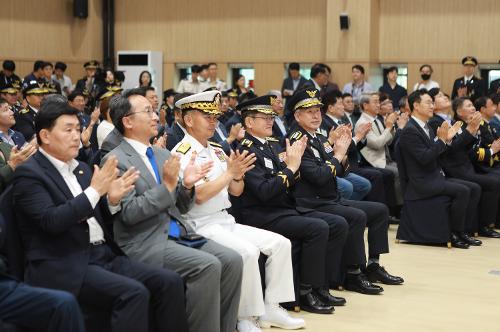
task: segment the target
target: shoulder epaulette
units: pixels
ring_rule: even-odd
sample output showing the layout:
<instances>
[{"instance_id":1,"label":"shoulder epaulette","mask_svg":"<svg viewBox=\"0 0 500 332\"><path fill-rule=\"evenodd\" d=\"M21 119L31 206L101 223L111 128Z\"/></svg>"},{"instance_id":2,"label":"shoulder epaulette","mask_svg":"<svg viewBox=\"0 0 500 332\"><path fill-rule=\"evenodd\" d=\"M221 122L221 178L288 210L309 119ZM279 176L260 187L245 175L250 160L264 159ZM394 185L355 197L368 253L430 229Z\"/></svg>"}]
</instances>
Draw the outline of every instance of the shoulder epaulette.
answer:
<instances>
[{"instance_id":1,"label":"shoulder epaulette","mask_svg":"<svg viewBox=\"0 0 500 332\"><path fill-rule=\"evenodd\" d=\"M253 143L252 141L247 139L243 139L241 143L241 145L249 147L251 147Z\"/></svg>"},{"instance_id":2,"label":"shoulder epaulette","mask_svg":"<svg viewBox=\"0 0 500 332\"><path fill-rule=\"evenodd\" d=\"M219 144L215 142L209 141L207 142L212 146L213 146L217 147L222 148L222 145Z\"/></svg>"},{"instance_id":3,"label":"shoulder epaulette","mask_svg":"<svg viewBox=\"0 0 500 332\"><path fill-rule=\"evenodd\" d=\"M266 137L266 141L273 142L279 142L279 140L273 137Z\"/></svg>"},{"instance_id":4,"label":"shoulder epaulette","mask_svg":"<svg viewBox=\"0 0 500 332\"><path fill-rule=\"evenodd\" d=\"M191 144L187 142L183 143L176 149L176 152L178 152L182 154L186 154L191 148Z\"/></svg>"},{"instance_id":5,"label":"shoulder epaulette","mask_svg":"<svg viewBox=\"0 0 500 332\"><path fill-rule=\"evenodd\" d=\"M26 108L19 110L20 115L21 114L24 114L29 113L30 110L27 108Z\"/></svg>"},{"instance_id":6,"label":"shoulder epaulette","mask_svg":"<svg viewBox=\"0 0 500 332\"><path fill-rule=\"evenodd\" d=\"M290 137L291 140L299 140L303 135L301 131L295 131Z\"/></svg>"}]
</instances>

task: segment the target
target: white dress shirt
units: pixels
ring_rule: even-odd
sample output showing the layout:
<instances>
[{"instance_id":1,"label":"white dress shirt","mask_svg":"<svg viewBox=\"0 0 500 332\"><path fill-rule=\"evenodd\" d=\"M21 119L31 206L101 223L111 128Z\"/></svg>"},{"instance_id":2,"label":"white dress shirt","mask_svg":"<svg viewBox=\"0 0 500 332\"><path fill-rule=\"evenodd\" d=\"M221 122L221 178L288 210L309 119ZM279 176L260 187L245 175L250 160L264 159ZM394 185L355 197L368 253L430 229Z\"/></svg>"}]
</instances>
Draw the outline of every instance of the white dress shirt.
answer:
<instances>
[{"instance_id":1,"label":"white dress shirt","mask_svg":"<svg viewBox=\"0 0 500 332\"><path fill-rule=\"evenodd\" d=\"M149 147L151 146L147 145L146 145L136 140L124 137L124 140L131 145L133 149L137 152L148 169L155 180L156 180L156 175L150 161L146 154L148 146ZM160 169L158 169L159 173Z\"/></svg>"},{"instance_id":2,"label":"white dress shirt","mask_svg":"<svg viewBox=\"0 0 500 332\"><path fill-rule=\"evenodd\" d=\"M75 197L83 193L86 195L92 207L95 208L100 199L98 192L90 186L83 190L79 183L77 178L73 172L78 166L78 161L73 159L67 163L55 158L50 155L40 147L39 150L57 170L60 174L73 195ZM91 244L99 241L104 241L104 233L98 221L93 216L87 220L89 228L89 240Z\"/></svg>"},{"instance_id":3,"label":"white dress shirt","mask_svg":"<svg viewBox=\"0 0 500 332\"><path fill-rule=\"evenodd\" d=\"M104 120L98 125L97 130L97 136L98 146L100 149L103 142L110 132L114 129L114 125L106 120Z\"/></svg>"}]
</instances>

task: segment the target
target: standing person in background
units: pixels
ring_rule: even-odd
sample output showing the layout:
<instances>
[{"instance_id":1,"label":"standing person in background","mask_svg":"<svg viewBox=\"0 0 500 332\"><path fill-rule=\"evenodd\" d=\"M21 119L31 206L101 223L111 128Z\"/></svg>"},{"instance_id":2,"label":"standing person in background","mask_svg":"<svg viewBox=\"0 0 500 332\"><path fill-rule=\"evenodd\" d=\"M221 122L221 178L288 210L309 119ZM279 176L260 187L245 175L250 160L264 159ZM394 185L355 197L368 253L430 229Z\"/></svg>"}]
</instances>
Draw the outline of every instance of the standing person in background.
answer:
<instances>
[{"instance_id":1,"label":"standing person in background","mask_svg":"<svg viewBox=\"0 0 500 332\"><path fill-rule=\"evenodd\" d=\"M296 90L301 88L307 81L307 79L303 77L300 73L300 64L295 62L289 64L288 69L288 77L284 79L282 85L281 89L281 93L285 101L286 106L286 98L291 97Z\"/></svg>"},{"instance_id":2,"label":"standing person in background","mask_svg":"<svg viewBox=\"0 0 500 332\"><path fill-rule=\"evenodd\" d=\"M20 77L15 74L15 68L16 70L15 62L11 60L5 60L2 65L2 69L3 69L0 73L0 86L5 85L10 83L14 85L21 86L21 81Z\"/></svg>"},{"instance_id":3,"label":"standing person in background","mask_svg":"<svg viewBox=\"0 0 500 332\"><path fill-rule=\"evenodd\" d=\"M139 76L139 86L137 87L150 87L152 84L152 77L150 72L148 71L142 71Z\"/></svg>"},{"instance_id":4,"label":"standing person in background","mask_svg":"<svg viewBox=\"0 0 500 332\"><path fill-rule=\"evenodd\" d=\"M434 88L440 88L439 84L435 81L431 80L431 77L433 73L433 70L430 64L424 64L419 69L421 77L422 80L414 85L413 91L424 89L428 91Z\"/></svg>"},{"instance_id":5,"label":"standing person in background","mask_svg":"<svg viewBox=\"0 0 500 332\"><path fill-rule=\"evenodd\" d=\"M208 78L207 82L209 87L213 87L217 89L215 90L221 91L221 92L226 90L227 89L226 84L223 80L219 79L217 75L217 68L218 70L217 64L212 62L207 65L208 67Z\"/></svg>"},{"instance_id":6,"label":"standing person in background","mask_svg":"<svg viewBox=\"0 0 500 332\"><path fill-rule=\"evenodd\" d=\"M249 91L247 87L246 86L246 79L244 75L240 74L238 74L234 80L233 84L233 88L236 89L236 92L238 95L239 96Z\"/></svg>"},{"instance_id":7,"label":"standing person in background","mask_svg":"<svg viewBox=\"0 0 500 332\"><path fill-rule=\"evenodd\" d=\"M398 73L398 69L395 65L387 69L386 79L383 85L379 88L379 92L387 94L392 102L393 109L398 111L399 106L399 102L402 97L407 96L407 90L403 87L397 83Z\"/></svg>"},{"instance_id":8,"label":"standing person in background","mask_svg":"<svg viewBox=\"0 0 500 332\"><path fill-rule=\"evenodd\" d=\"M462 59L463 71L464 74L463 77L457 78L454 83L452 91L452 100L458 97L465 97L469 98L473 103L477 98L485 95L487 90L486 85L482 79L474 75L478 62L476 58L471 56L467 56Z\"/></svg>"},{"instance_id":9,"label":"standing person in background","mask_svg":"<svg viewBox=\"0 0 500 332\"><path fill-rule=\"evenodd\" d=\"M72 83L71 78L64 74L67 68L66 64L62 62L56 62L54 70L54 74L52 76L52 80L57 82L60 85L61 89L61 93L65 96L69 95L71 93L72 87Z\"/></svg>"},{"instance_id":10,"label":"standing person in background","mask_svg":"<svg viewBox=\"0 0 500 332\"><path fill-rule=\"evenodd\" d=\"M191 68L191 77L181 80L178 87L177 92L180 93L197 93L201 92L205 90L207 86L202 82L200 80L201 67L198 65L192 65Z\"/></svg>"},{"instance_id":11,"label":"standing person in background","mask_svg":"<svg viewBox=\"0 0 500 332\"><path fill-rule=\"evenodd\" d=\"M363 66L357 64L352 67L352 82L346 84L343 89L343 93L351 93L355 105L359 105L360 100L362 95L368 93L375 91L369 82L365 81L365 70Z\"/></svg>"}]
</instances>

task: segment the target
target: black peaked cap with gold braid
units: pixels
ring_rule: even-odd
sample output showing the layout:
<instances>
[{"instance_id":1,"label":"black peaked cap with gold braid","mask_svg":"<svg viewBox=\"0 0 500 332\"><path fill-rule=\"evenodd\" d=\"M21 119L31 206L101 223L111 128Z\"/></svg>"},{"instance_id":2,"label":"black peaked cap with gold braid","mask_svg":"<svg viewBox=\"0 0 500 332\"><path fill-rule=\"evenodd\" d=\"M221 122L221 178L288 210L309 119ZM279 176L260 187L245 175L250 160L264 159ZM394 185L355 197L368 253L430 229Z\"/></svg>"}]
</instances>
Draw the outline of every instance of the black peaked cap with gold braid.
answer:
<instances>
[{"instance_id":1,"label":"black peaked cap with gold braid","mask_svg":"<svg viewBox=\"0 0 500 332\"><path fill-rule=\"evenodd\" d=\"M287 102L287 106L290 111L294 112L302 108L319 107L323 105L320 98L320 94L318 90L314 88L305 88L307 89L302 89L295 92L291 98Z\"/></svg>"},{"instance_id":2,"label":"black peaked cap with gold braid","mask_svg":"<svg viewBox=\"0 0 500 332\"><path fill-rule=\"evenodd\" d=\"M276 100L276 96L272 95L266 95L248 100L236 106L236 109L242 112L242 114L246 112L252 111L272 115L277 115L272 108Z\"/></svg>"}]
</instances>

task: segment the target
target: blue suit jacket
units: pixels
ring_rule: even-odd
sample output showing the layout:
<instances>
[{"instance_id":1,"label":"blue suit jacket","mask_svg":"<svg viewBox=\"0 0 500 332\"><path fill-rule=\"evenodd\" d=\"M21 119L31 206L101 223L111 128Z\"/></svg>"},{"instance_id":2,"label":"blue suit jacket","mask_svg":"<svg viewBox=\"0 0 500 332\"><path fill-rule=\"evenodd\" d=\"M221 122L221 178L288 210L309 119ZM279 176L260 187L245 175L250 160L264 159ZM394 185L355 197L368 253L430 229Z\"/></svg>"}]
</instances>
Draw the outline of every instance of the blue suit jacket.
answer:
<instances>
[{"instance_id":1,"label":"blue suit jacket","mask_svg":"<svg viewBox=\"0 0 500 332\"><path fill-rule=\"evenodd\" d=\"M79 291L88 266L90 245L87 219L93 216L100 224L105 234L106 243L118 255L124 255L115 243L104 222L103 212L108 211L106 202L102 198L94 210L84 192L74 197L58 171L43 154L37 152L33 157L17 168L14 178L13 200L27 261L25 281L34 286L52 288L65 290L77 295ZM91 178L91 171L87 165L80 162L74 172L82 188L86 189L90 184Z\"/></svg>"}]
</instances>

